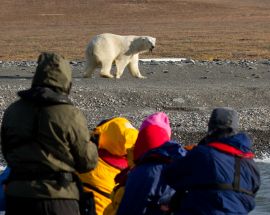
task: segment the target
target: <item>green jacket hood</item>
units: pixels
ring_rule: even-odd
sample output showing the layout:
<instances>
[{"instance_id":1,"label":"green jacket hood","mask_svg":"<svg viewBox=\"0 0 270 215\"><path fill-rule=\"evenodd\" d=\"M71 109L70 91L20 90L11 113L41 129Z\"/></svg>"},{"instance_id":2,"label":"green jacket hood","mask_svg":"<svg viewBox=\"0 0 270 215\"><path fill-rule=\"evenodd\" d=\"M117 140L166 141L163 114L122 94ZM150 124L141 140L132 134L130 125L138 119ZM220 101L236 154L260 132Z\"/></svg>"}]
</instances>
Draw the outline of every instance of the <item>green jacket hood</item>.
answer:
<instances>
[{"instance_id":1,"label":"green jacket hood","mask_svg":"<svg viewBox=\"0 0 270 215\"><path fill-rule=\"evenodd\" d=\"M54 53L45 52L40 54L38 60L38 64L32 83L32 87L48 87L56 91L56 92L65 93L69 94L69 93L71 86L72 76L72 72L68 61L63 57Z\"/></svg>"}]
</instances>

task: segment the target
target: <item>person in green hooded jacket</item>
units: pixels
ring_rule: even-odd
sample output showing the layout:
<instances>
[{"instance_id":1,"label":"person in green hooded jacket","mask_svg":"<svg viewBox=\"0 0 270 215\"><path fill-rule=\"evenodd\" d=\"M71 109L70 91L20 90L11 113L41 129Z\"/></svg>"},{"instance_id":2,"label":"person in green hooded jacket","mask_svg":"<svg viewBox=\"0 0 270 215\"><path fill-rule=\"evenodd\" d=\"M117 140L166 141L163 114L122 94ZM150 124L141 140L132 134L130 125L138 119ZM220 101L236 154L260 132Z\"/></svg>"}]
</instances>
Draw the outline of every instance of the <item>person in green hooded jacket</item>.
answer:
<instances>
[{"instance_id":1,"label":"person in green hooded jacket","mask_svg":"<svg viewBox=\"0 0 270 215\"><path fill-rule=\"evenodd\" d=\"M84 116L72 103L68 96L70 92L72 80L72 72L68 61L61 56L54 53L45 52L40 54L38 61L38 65L32 81L32 85L30 89L18 92L19 99L10 105L6 110L4 114L1 129L1 142L2 152L7 164L11 169L10 175L6 184L6 215L21 215L28 214L43 215L47 214L64 215L79 215L79 190L75 178L75 172L83 173L95 168L98 159L97 148L95 144L91 142L86 120Z\"/></svg>"}]
</instances>

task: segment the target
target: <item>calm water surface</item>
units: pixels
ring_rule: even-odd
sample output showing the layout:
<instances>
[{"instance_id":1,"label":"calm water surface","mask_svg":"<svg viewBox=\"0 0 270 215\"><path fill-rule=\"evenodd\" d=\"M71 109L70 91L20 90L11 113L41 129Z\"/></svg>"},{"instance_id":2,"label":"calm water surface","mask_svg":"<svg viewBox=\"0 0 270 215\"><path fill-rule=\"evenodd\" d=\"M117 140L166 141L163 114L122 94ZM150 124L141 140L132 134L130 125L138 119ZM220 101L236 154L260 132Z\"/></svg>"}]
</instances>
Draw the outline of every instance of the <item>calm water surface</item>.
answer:
<instances>
[{"instance_id":1,"label":"calm water surface","mask_svg":"<svg viewBox=\"0 0 270 215\"><path fill-rule=\"evenodd\" d=\"M257 161L257 163L260 169L261 175L261 187L257 195L256 200L256 208L249 214L252 215L270 215L270 158L260 161Z\"/></svg>"}]
</instances>

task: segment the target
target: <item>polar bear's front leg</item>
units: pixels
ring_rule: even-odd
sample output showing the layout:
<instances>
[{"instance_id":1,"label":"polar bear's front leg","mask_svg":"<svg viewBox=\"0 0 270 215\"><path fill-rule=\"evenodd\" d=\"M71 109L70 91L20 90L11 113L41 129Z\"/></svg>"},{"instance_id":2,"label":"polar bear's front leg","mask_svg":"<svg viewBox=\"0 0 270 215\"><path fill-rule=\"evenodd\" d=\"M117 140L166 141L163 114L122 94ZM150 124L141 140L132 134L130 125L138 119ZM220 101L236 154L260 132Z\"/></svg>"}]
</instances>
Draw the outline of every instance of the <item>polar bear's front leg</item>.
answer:
<instances>
[{"instance_id":1,"label":"polar bear's front leg","mask_svg":"<svg viewBox=\"0 0 270 215\"><path fill-rule=\"evenodd\" d=\"M101 64L101 68L100 75L103 77L108 78L112 78L115 76L111 75L110 70L111 72L112 62L110 61L107 62L102 62Z\"/></svg>"},{"instance_id":2,"label":"polar bear's front leg","mask_svg":"<svg viewBox=\"0 0 270 215\"><path fill-rule=\"evenodd\" d=\"M116 74L116 78L119 79L122 75L124 71L125 68L129 62L130 61L126 58L122 58L120 61L119 59L115 61L116 67L117 69Z\"/></svg>"},{"instance_id":3,"label":"polar bear's front leg","mask_svg":"<svg viewBox=\"0 0 270 215\"><path fill-rule=\"evenodd\" d=\"M143 76L142 76L139 70L138 64L139 58L139 54L137 54L133 56L129 64L128 63L128 68L130 72L134 77L141 78L142 78L142 79L147 77Z\"/></svg>"}]
</instances>

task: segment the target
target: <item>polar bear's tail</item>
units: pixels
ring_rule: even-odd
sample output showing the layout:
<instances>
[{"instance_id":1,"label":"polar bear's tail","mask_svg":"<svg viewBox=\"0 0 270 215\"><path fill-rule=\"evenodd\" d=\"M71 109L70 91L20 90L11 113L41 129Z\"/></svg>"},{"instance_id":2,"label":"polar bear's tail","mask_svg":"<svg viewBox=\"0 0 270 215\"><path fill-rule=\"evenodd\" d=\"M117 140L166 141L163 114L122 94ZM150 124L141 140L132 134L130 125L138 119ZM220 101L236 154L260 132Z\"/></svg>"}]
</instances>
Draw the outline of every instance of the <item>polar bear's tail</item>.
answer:
<instances>
[{"instance_id":1,"label":"polar bear's tail","mask_svg":"<svg viewBox=\"0 0 270 215\"><path fill-rule=\"evenodd\" d=\"M85 52L85 54L86 60L90 58L89 57L93 56L93 46L92 42L90 43L89 44L86 49Z\"/></svg>"}]
</instances>

